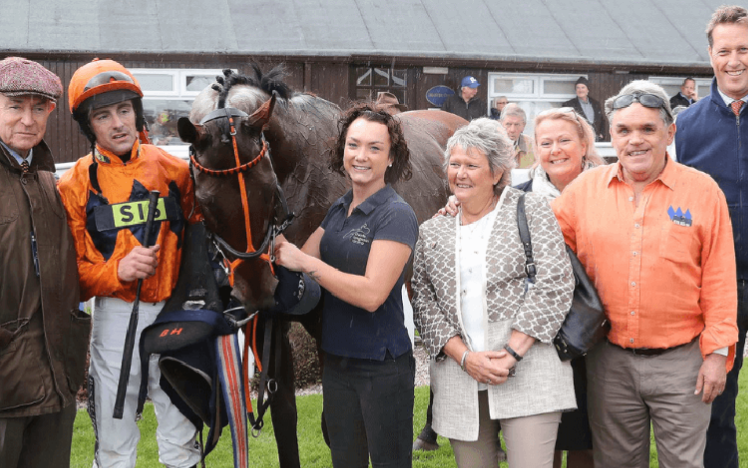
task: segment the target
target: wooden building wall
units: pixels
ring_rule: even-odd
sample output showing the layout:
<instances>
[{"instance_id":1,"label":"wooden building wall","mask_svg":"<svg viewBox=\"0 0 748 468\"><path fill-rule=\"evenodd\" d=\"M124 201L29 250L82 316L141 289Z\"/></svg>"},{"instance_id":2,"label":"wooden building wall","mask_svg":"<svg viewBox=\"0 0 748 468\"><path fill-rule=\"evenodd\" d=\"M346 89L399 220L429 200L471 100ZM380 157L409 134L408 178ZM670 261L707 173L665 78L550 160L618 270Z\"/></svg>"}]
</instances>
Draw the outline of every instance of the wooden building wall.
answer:
<instances>
[{"instance_id":1,"label":"wooden building wall","mask_svg":"<svg viewBox=\"0 0 748 468\"><path fill-rule=\"evenodd\" d=\"M535 73L583 73L589 75L591 96L600 102L619 91L622 86L635 79L646 79L649 75L646 69L630 73L616 72L615 67L583 67L573 64L552 67L528 64L446 63L425 62L416 58L388 62L383 59L340 57L289 57L255 57L263 70L268 70L277 64L284 63L288 72L286 81L294 90L311 92L342 107L346 107L355 96L355 68L362 66L393 67L408 70L407 104L411 110L433 107L426 99L426 92L434 86L445 85L456 90L462 78L468 75L474 76L482 83L488 84L488 74L497 71ZM65 91L48 123L46 138L58 162L74 161L88 152L88 142L80 132L68 109L67 87L75 70L91 60L95 55L65 56L56 56L41 53L27 57L39 62L61 78ZM232 68L244 73L250 73L249 61L253 58L248 56L205 55L167 56L159 54L124 54L110 57L129 68ZM659 76L674 75L708 76L708 69L692 72L681 70L659 70L651 71ZM423 66L448 66L448 73L444 75L423 74ZM486 86L480 89L486 95Z\"/></svg>"}]
</instances>

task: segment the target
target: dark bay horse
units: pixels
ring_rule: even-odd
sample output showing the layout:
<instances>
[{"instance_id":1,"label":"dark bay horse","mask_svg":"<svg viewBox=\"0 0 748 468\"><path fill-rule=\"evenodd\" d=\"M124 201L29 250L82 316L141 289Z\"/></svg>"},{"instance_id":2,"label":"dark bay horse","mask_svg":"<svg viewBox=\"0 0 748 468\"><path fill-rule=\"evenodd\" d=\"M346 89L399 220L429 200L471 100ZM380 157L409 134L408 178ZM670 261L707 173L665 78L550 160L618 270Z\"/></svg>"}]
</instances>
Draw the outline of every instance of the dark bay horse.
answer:
<instances>
[{"instance_id":1,"label":"dark bay horse","mask_svg":"<svg viewBox=\"0 0 748 468\"><path fill-rule=\"evenodd\" d=\"M265 74L253 63L254 76L236 75L227 70L214 86L205 89L195 100L189 119L180 119L179 132L182 140L191 144L197 164L210 170L194 170L196 197L205 217L206 226L236 251L243 252L266 249L264 242L273 225L281 224L285 215L280 198L285 194L289 210L295 214L295 220L283 233L288 240L300 246L320 224L330 205L350 187L348 180L329 169L328 162L338 133L337 124L340 108L327 101L308 93L295 93L282 81L283 69L278 67ZM432 216L447 201L448 191L443 165L443 154L447 139L466 121L456 116L440 111L412 111L398 115L411 153L413 179L395 185L395 189L413 208L420 223ZM285 332L280 355L271 356L270 374L276 369L274 361L280 359L279 375L272 375L279 385L271 404L271 414L282 468L299 466L292 356ZM273 293L277 283L266 258L256 258L234 263L234 295L241 300L248 312L271 309L274 305ZM298 317L283 316L284 320L297 319L320 344L321 304L311 313Z\"/></svg>"}]
</instances>

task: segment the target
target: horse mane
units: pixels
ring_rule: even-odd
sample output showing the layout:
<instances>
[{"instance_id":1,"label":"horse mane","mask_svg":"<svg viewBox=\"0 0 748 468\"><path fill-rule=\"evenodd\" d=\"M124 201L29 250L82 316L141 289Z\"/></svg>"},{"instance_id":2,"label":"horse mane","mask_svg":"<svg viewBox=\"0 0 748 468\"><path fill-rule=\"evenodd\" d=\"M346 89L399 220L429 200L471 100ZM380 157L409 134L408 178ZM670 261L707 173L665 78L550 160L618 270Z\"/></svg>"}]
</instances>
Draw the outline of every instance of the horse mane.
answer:
<instances>
[{"instance_id":1,"label":"horse mane","mask_svg":"<svg viewBox=\"0 0 748 468\"><path fill-rule=\"evenodd\" d=\"M219 92L217 108L224 108L231 88L236 85L243 85L255 87L270 95L274 92L277 92L279 98L286 100L294 94L290 86L285 83L283 79L286 75L286 69L282 63L264 74L256 62L251 61L250 64L255 76L251 76L235 73L230 69L223 69L223 76L216 76L216 82L211 88Z\"/></svg>"},{"instance_id":2,"label":"horse mane","mask_svg":"<svg viewBox=\"0 0 748 468\"><path fill-rule=\"evenodd\" d=\"M274 114L287 121L298 123L303 122L302 126L316 126L317 122L330 121L335 122L341 109L336 105L311 93L295 91L283 81L287 75L285 66L281 64L264 73L256 62L250 60L251 73L246 75L227 69L223 71L223 76L216 76L216 82L197 95L190 112L190 121L197 123L212 110L229 107L236 107L250 114L275 92L277 99ZM225 125L222 121L219 126Z\"/></svg>"}]
</instances>

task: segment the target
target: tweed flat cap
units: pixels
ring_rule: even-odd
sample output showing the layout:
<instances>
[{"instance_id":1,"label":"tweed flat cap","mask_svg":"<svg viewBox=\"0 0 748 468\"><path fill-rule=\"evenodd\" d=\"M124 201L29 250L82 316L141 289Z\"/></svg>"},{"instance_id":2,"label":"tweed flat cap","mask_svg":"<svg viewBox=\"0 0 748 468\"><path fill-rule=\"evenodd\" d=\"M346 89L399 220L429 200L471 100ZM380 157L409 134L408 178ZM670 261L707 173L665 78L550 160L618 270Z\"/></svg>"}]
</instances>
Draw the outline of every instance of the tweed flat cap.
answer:
<instances>
[{"instance_id":1,"label":"tweed flat cap","mask_svg":"<svg viewBox=\"0 0 748 468\"><path fill-rule=\"evenodd\" d=\"M0 92L8 96L33 95L38 95L46 98L55 101L60 97L63 91L62 85L59 77L36 62L20 57L8 57L0 62Z\"/></svg>"}]
</instances>

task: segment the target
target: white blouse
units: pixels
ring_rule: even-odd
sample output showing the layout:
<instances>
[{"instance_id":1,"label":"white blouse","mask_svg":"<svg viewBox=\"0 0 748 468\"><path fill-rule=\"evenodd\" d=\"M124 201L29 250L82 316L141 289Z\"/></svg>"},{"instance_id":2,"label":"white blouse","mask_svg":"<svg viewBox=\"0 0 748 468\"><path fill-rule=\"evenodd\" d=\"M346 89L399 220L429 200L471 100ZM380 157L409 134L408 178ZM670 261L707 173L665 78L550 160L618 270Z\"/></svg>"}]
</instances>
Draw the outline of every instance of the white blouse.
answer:
<instances>
[{"instance_id":1,"label":"white blouse","mask_svg":"<svg viewBox=\"0 0 748 468\"><path fill-rule=\"evenodd\" d=\"M486 252L491 231L502 201L499 201L494 209L482 218L468 225L461 225L462 214L460 212L459 245L460 253L459 257L460 269L460 295L463 324L468 335L469 345L474 352L485 351L485 331L487 327L487 318L485 290L486 281L485 266Z\"/></svg>"}]
</instances>

